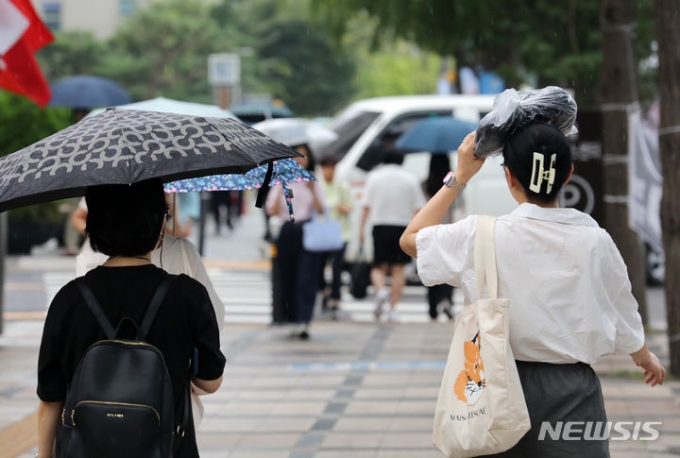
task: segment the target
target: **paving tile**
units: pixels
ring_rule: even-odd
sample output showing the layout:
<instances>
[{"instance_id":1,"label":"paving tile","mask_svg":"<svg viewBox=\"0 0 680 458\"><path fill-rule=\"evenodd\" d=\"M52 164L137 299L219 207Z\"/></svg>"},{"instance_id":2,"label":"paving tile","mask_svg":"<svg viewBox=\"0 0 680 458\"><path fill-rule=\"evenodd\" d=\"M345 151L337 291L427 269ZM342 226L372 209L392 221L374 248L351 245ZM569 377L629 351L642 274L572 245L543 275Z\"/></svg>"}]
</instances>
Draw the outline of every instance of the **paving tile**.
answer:
<instances>
[{"instance_id":1,"label":"paving tile","mask_svg":"<svg viewBox=\"0 0 680 458\"><path fill-rule=\"evenodd\" d=\"M315 338L306 343L288 341L285 330L251 325L227 325L223 334L223 348L229 357L224 382L218 393L204 397L205 416L198 428L198 442L202 458L438 458L442 456L432 445L432 417L444 368L412 364L416 362L442 361L446 358L451 337L450 323L389 326L343 322L324 323L314 325ZM663 421L657 441L611 441L611 458L680 458L680 382L670 382L662 387L651 388L638 379L618 378L622 369L635 371L627 357L613 357L602 363L602 383L609 421ZM0 430L35 411L37 404L35 392L35 367L41 326L8 322L9 335L0 337ZM30 458L35 452L29 451L18 458Z\"/></svg>"},{"instance_id":2,"label":"paving tile","mask_svg":"<svg viewBox=\"0 0 680 458\"><path fill-rule=\"evenodd\" d=\"M240 448L257 448L261 449L266 448L285 448L289 450L293 448L298 441L300 440L301 434L295 433L285 434L287 433L270 433L266 431L263 431L259 433L253 433L243 436L237 445Z\"/></svg>"},{"instance_id":3,"label":"paving tile","mask_svg":"<svg viewBox=\"0 0 680 458\"><path fill-rule=\"evenodd\" d=\"M350 434L344 433L334 432L327 435L321 445L321 449L334 448L348 449L367 448L377 449L381 444L384 434L380 433L354 433Z\"/></svg>"},{"instance_id":4,"label":"paving tile","mask_svg":"<svg viewBox=\"0 0 680 458\"><path fill-rule=\"evenodd\" d=\"M391 416L387 417L355 417L345 416L338 419L333 429L334 431L343 433L356 432L383 431L388 431L395 420Z\"/></svg>"}]
</instances>

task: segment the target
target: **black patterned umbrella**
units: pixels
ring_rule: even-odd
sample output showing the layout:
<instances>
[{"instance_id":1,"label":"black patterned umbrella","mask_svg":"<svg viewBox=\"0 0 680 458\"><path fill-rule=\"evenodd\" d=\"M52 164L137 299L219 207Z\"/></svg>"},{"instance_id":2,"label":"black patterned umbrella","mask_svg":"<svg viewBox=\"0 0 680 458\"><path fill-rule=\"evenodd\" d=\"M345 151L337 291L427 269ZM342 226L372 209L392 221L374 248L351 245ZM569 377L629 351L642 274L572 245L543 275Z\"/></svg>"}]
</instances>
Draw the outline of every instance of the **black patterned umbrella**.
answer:
<instances>
[{"instance_id":1,"label":"black patterned umbrella","mask_svg":"<svg viewBox=\"0 0 680 458\"><path fill-rule=\"evenodd\" d=\"M129 184L152 178L159 178L164 182L217 174L242 174L253 168L278 159L299 156L296 152L239 121L231 119L196 117L167 113L110 108L100 114L87 118L40 141L0 159L0 211L52 200L83 195L87 186L103 184Z\"/></svg>"}]
</instances>

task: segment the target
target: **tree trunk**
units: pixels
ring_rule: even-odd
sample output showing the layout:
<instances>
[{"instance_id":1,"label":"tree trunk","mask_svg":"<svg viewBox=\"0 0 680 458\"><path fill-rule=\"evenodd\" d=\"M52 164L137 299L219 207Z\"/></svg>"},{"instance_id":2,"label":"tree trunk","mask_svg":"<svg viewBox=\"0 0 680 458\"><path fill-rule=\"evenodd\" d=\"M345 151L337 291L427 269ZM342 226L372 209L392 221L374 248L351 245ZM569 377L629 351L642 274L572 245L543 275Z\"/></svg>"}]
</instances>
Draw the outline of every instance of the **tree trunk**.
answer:
<instances>
[{"instance_id":1,"label":"tree trunk","mask_svg":"<svg viewBox=\"0 0 680 458\"><path fill-rule=\"evenodd\" d=\"M680 284L677 280L677 273L680 269L680 146L680 81L680 46L680 24L677 19L680 15L680 3L676 0L655 0L656 35L658 40L660 111L659 147L663 174L663 195L661 205L661 219L666 271L666 303L670 357L670 373L680 377Z\"/></svg>"},{"instance_id":2,"label":"tree trunk","mask_svg":"<svg viewBox=\"0 0 680 458\"><path fill-rule=\"evenodd\" d=\"M633 293L638 302L643 323L647 322L645 256L644 245L634 231L630 229L628 219L628 108L638 101L636 71L632 40L636 13L634 0L602 0L602 70L600 91L603 126L602 140L603 156L604 224L620 251L627 266Z\"/></svg>"}]
</instances>

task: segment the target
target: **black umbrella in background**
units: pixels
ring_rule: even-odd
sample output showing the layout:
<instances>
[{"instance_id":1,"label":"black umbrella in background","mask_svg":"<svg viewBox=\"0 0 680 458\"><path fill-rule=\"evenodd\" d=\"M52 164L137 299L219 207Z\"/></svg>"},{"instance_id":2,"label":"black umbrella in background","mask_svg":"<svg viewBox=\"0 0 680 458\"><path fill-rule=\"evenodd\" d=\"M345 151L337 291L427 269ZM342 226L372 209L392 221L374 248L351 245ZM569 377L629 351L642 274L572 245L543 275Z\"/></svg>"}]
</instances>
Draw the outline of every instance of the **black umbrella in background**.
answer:
<instances>
[{"instance_id":1,"label":"black umbrella in background","mask_svg":"<svg viewBox=\"0 0 680 458\"><path fill-rule=\"evenodd\" d=\"M90 75L77 75L61 79L50 86L52 97L48 106L59 107L69 107L75 110L88 110L97 107L105 107L126 104L132 102L131 97L125 89L114 81L110 79L102 77Z\"/></svg>"},{"instance_id":2,"label":"black umbrella in background","mask_svg":"<svg viewBox=\"0 0 680 458\"><path fill-rule=\"evenodd\" d=\"M103 184L129 184L152 178L159 178L165 182L217 174L241 174L260 165L284 158L299 156L296 152L239 121L233 119L198 117L158 112L110 108L102 113L85 119L42 140L0 159L0 212L21 206L70 197L82 196L87 186ZM271 164L262 187L266 192L272 171Z\"/></svg>"}]
</instances>

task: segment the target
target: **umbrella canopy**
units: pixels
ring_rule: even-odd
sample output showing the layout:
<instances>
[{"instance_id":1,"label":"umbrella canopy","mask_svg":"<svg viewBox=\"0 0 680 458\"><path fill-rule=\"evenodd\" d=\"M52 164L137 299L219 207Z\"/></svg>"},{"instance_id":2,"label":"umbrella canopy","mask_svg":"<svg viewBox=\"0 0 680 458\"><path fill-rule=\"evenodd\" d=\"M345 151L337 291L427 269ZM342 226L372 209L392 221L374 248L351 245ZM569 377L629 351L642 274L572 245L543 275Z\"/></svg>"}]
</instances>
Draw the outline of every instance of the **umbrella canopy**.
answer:
<instances>
[{"instance_id":1,"label":"umbrella canopy","mask_svg":"<svg viewBox=\"0 0 680 458\"><path fill-rule=\"evenodd\" d=\"M83 195L87 186L103 184L129 184L157 177L166 182L207 175L224 174L242 174L255 167L279 159L301 156L293 150L273 140L239 121L231 119L209 118L145 111L111 108L98 115L85 119L38 142L0 159L0 211L46 201Z\"/></svg>"},{"instance_id":2,"label":"umbrella canopy","mask_svg":"<svg viewBox=\"0 0 680 458\"><path fill-rule=\"evenodd\" d=\"M308 144L313 154L324 146L336 140L339 136L334 131L317 122L302 118L280 118L276 119L268 119L251 126L277 141L292 147L304 144Z\"/></svg>"},{"instance_id":3,"label":"umbrella canopy","mask_svg":"<svg viewBox=\"0 0 680 458\"><path fill-rule=\"evenodd\" d=\"M133 110L154 111L168 113L182 114L192 116L196 116L238 119L235 115L229 111L223 109L216 105L189 102L161 97L155 97L157 98L117 106L116 108ZM93 116L104 111L106 108L97 108L89 113L87 117Z\"/></svg>"},{"instance_id":4,"label":"umbrella canopy","mask_svg":"<svg viewBox=\"0 0 680 458\"><path fill-rule=\"evenodd\" d=\"M265 181L268 165L263 165L250 170L244 174L216 175L180 180L164 184L166 193L238 190L248 190L259 189ZM293 182L313 181L317 179L308 170L301 166L294 159L284 159L273 162L273 173L269 185L286 185Z\"/></svg>"},{"instance_id":5,"label":"umbrella canopy","mask_svg":"<svg viewBox=\"0 0 680 458\"><path fill-rule=\"evenodd\" d=\"M62 79L51 85L52 98L49 103L49 106L54 106L69 107L75 109L89 109L95 107L106 107L130 103L132 99L125 89L112 80L101 77L89 75L78 75Z\"/></svg>"},{"instance_id":6,"label":"umbrella canopy","mask_svg":"<svg viewBox=\"0 0 680 458\"><path fill-rule=\"evenodd\" d=\"M443 154L457 149L467 134L474 131L477 127L476 124L451 117L440 117L425 120L416 124L399 137L395 144L395 148L412 152L421 152L425 151L437 154Z\"/></svg>"}]
</instances>

